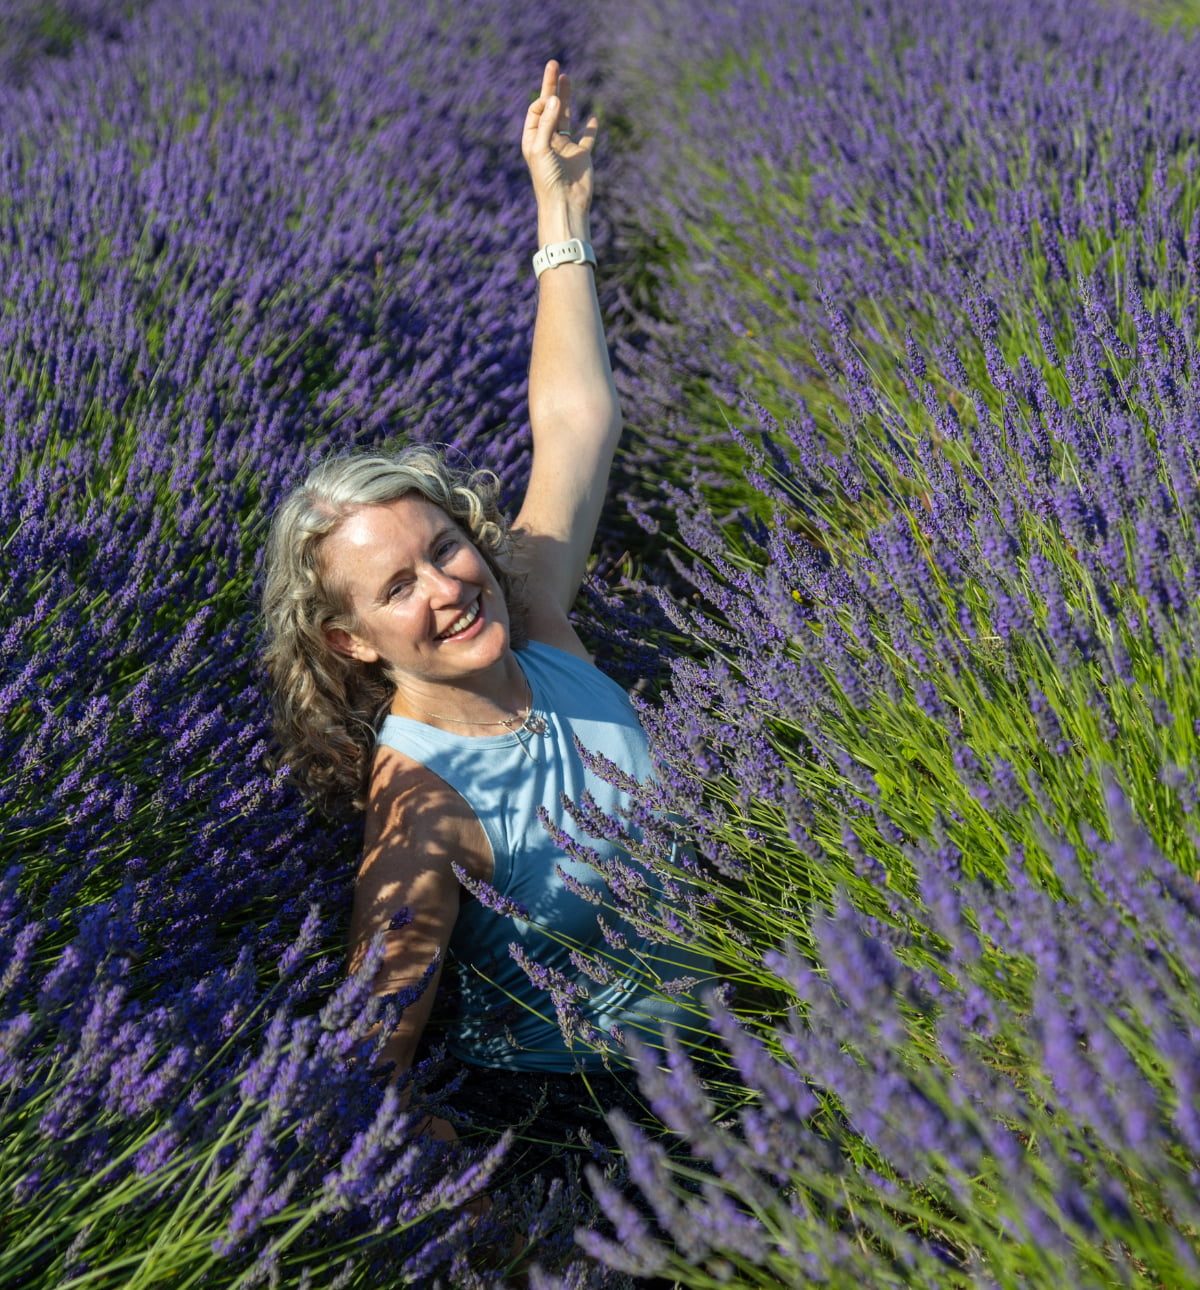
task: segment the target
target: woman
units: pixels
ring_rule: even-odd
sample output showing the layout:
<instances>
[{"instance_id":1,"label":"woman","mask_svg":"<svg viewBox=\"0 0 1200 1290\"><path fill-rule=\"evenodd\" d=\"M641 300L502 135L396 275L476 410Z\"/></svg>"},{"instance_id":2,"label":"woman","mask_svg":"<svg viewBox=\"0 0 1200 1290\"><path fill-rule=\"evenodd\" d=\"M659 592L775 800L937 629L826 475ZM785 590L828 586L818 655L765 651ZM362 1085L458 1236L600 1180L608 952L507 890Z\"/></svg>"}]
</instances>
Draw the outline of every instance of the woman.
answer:
<instances>
[{"instance_id":1,"label":"woman","mask_svg":"<svg viewBox=\"0 0 1200 1290\"><path fill-rule=\"evenodd\" d=\"M272 528L264 599L278 732L285 760L303 787L321 800L365 807L366 836L351 925L352 968L380 932L385 952L375 987L385 994L413 985L449 952L460 964L461 1005L448 1047L475 1080L482 1119L509 1074L500 1120L518 1117L513 1090L575 1108L598 1088L601 1103L622 1100L596 1041L633 1029L653 1045L667 1023L685 1030L697 1023L687 1000L652 983L705 967L678 951L670 960L609 909L607 935L596 915L608 892L597 868L566 856L572 839L595 845L602 860L626 860L617 847L589 840L565 806L589 793L607 813L619 813L628 799L589 769L579 744L640 781L652 772L644 736L624 692L594 667L568 618L592 543L621 421L594 284L589 225L596 118L571 137L569 80L551 60L524 123L523 146L537 201L539 296L528 391L534 457L525 501L511 531L496 510L494 480L458 476L430 449L409 449L394 456L350 456L326 462L281 506ZM385 1050L397 1073L410 1068L436 994L429 987L404 1013ZM536 984L547 977L557 985L557 1000ZM591 977L579 968L581 950L592 959Z\"/></svg>"}]
</instances>

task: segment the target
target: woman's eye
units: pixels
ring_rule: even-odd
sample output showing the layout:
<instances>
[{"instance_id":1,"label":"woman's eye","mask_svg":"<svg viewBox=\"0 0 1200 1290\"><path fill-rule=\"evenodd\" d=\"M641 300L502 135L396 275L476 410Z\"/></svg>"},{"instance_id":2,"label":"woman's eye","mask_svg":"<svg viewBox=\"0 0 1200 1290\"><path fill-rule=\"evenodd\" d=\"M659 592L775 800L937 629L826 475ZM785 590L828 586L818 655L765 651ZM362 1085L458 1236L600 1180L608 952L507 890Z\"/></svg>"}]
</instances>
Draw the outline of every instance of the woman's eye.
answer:
<instances>
[{"instance_id":1,"label":"woman's eye","mask_svg":"<svg viewBox=\"0 0 1200 1290\"><path fill-rule=\"evenodd\" d=\"M407 592L409 583L402 582L394 585L388 592L388 599L393 600L403 595Z\"/></svg>"},{"instance_id":2,"label":"woman's eye","mask_svg":"<svg viewBox=\"0 0 1200 1290\"><path fill-rule=\"evenodd\" d=\"M443 560L457 548L457 539L448 539L439 545L435 554L439 560Z\"/></svg>"}]
</instances>

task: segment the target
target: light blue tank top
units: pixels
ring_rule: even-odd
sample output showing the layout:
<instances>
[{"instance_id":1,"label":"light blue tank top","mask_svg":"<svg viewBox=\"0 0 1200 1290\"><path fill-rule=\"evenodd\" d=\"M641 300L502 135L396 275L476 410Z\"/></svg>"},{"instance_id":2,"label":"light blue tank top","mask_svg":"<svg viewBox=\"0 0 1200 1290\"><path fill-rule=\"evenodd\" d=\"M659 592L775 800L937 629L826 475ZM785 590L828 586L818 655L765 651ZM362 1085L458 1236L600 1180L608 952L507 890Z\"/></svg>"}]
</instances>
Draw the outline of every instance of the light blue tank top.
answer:
<instances>
[{"instance_id":1,"label":"light blue tank top","mask_svg":"<svg viewBox=\"0 0 1200 1290\"><path fill-rule=\"evenodd\" d=\"M599 1068L605 1059L591 1043L565 1038L549 994L535 985L509 949L514 945L544 968L560 973L587 993L574 1001L592 1027L605 1037L617 1028L657 1047L665 1025L673 1025L683 1039L705 1026L696 998L657 990L652 982L690 976L711 983L711 963L683 948L654 945L625 921L567 888L563 873L603 900L608 894L604 879L591 864L569 858L540 821L539 808L566 834L608 859L631 860L616 844L587 837L562 803L580 801L586 792L604 813L617 816L629 805L627 796L586 767L575 742L641 782L653 775L646 739L628 698L618 685L588 662L536 641L516 653L533 695L533 714L546 722L545 734L522 731L473 738L389 714L377 739L422 763L461 795L477 816L491 846L494 866L492 888L527 912L525 917L501 915L475 899L462 905L449 946L461 969L461 1008L449 1038L451 1051L468 1063L486 1066L559 1071ZM611 979L599 984L572 962L571 949L603 956ZM623 935L625 945L614 948L601 933L598 914ZM657 898L662 891L660 880L639 866Z\"/></svg>"}]
</instances>

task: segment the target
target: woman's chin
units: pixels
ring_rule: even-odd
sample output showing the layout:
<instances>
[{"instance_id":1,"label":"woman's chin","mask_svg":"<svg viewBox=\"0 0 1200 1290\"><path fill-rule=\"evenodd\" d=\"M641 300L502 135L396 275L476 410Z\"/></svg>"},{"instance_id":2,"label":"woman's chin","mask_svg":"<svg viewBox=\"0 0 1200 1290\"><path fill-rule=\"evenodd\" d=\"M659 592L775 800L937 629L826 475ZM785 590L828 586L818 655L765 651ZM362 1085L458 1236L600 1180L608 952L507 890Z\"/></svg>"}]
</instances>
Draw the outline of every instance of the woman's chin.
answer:
<instances>
[{"instance_id":1,"label":"woman's chin","mask_svg":"<svg viewBox=\"0 0 1200 1290\"><path fill-rule=\"evenodd\" d=\"M485 625L483 629L465 638L455 638L442 642L438 652L439 662L456 671L460 669L466 672L484 671L503 663L511 653L508 631L503 624L494 621Z\"/></svg>"}]
</instances>

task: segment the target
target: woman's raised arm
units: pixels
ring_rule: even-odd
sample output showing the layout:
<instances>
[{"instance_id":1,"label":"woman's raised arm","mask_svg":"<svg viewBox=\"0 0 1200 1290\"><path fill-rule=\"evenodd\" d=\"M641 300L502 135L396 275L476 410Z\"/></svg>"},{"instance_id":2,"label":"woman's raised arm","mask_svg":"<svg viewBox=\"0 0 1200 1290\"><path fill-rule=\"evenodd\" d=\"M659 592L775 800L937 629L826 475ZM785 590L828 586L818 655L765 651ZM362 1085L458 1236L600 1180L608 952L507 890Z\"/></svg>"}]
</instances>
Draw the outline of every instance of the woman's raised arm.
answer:
<instances>
[{"instance_id":1,"label":"woman's raised arm","mask_svg":"<svg viewBox=\"0 0 1200 1290\"><path fill-rule=\"evenodd\" d=\"M528 492L517 520L529 569L530 633L535 638L557 640L578 590L592 544L621 427L621 417L595 287L593 268L586 262L566 262L541 272L529 383L529 404L533 441L533 461ZM589 239L593 149L599 124L593 115L575 139L570 131L570 83L553 60L546 65L540 97L528 108L521 147L530 171L537 202L539 248Z\"/></svg>"}]
</instances>

